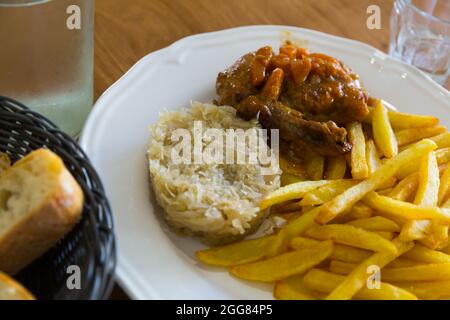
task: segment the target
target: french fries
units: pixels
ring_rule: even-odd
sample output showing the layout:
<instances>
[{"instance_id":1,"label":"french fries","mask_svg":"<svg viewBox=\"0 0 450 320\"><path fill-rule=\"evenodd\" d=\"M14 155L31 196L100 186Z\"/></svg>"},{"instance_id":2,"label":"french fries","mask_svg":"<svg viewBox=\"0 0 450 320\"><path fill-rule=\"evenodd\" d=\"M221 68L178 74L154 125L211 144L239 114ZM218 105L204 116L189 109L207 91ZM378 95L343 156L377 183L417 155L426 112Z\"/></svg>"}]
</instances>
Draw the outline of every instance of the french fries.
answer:
<instances>
[{"instance_id":1,"label":"french fries","mask_svg":"<svg viewBox=\"0 0 450 320\"><path fill-rule=\"evenodd\" d=\"M412 174L420 169L420 162L411 162L406 164L400 169L399 169L395 176L400 179L404 179L406 177ZM442 165L448 163L450 160L450 148L444 148L436 150L436 157L438 165Z\"/></svg>"},{"instance_id":2,"label":"french fries","mask_svg":"<svg viewBox=\"0 0 450 320\"><path fill-rule=\"evenodd\" d=\"M368 168L369 173L372 174L380 167L382 166L382 163L380 158L374 141L369 139L366 143L365 148L366 148L365 153L366 157L366 161Z\"/></svg>"},{"instance_id":3,"label":"french fries","mask_svg":"<svg viewBox=\"0 0 450 320\"><path fill-rule=\"evenodd\" d=\"M342 193L349 188L357 184L358 181L347 179L343 179L341 180L331 180L329 183L314 190L305 195L303 199L300 201L300 205L305 206L320 205L331 200L338 195Z\"/></svg>"},{"instance_id":4,"label":"french fries","mask_svg":"<svg viewBox=\"0 0 450 320\"><path fill-rule=\"evenodd\" d=\"M376 231L395 232L399 232L400 228L398 224L386 218L379 216L369 218L361 219L357 219L347 223L348 224L360 228L370 231Z\"/></svg>"},{"instance_id":5,"label":"french fries","mask_svg":"<svg viewBox=\"0 0 450 320\"><path fill-rule=\"evenodd\" d=\"M403 146L420 140L425 138L429 138L440 134L446 132L446 128L443 126L435 126L433 127L404 129L396 132L395 134L398 146Z\"/></svg>"},{"instance_id":6,"label":"french fries","mask_svg":"<svg viewBox=\"0 0 450 320\"><path fill-rule=\"evenodd\" d=\"M353 263L358 263L366 259L371 256L372 252L345 245L337 244L335 242L333 251L329 258L334 260L338 260ZM302 237L297 237L292 239L289 245L293 250L299 249L312 246L320 243L320 240Z\"/></svg>"},{"instance_id":7,"label":"french fries","mask_svg":"<svg viewBox=\"0 0 450 320\"><path fill-rule=\"evenodd\" d=\"M323 179L325 167L325 158L310 150L305 149L304 151L304 155L306 162L306 172L309 179L312 180L318 181Z\"/></svg>"},{"instance_id":8,"label":"french fries","mask_svg":"<svg viewBox=\"0 0 450 320\"><path fill-rule=\"evenodd\" d=\"M397 251L395 245L378 234L348 225L340 225L336 224L334 225L326 225L314 227L307 230L305 234L309 237L321 240L332 240L337 243L368 250L388 252L395 254Z\"/></svg>"},{"instance_id":9,"label":"french fries","mask_svg":"<svg viewBox=\"0 0 450 320\"><path fill-rule=\"evenodd\" d=\"M405 201L412 201L412 199L416 193L418 187L419 181L419 175L418 173L414 173L400 181L397 185L392 191L389 195L389 197L396 200Z\"/></svg>"},{"instance_id":10,"label":"french fries","mask_svg":"<svg viewBox=\"0 0 450 320\"><path fill-rule=\"evenodd\" d=\"M287 175L292 177L293 176L302 181L308 180L307 174L304 168L300 164L290 160L285 157L280 155L279 158L279 164L281 171L282 169L283 174L287 174Z\"/></svg>"},{"instance_id":11,"label":"french fries","mask_svg":"<svg viewBox=\"0 0 450 320\"><path fill-rule=\"evenodd\" d=\"M276 204L284 202L289 200L298 199L302 197L306 193L330 182L326 180L322 180L320 181L305 181L292 184L283 187L270 194L270 195L263 199L260 205L260 209L263 210L267 208Z\"/></svg>"},{"instance_id":12,"label":"french fries","mask_svg":"<svg viewBox=\"0 0 450 320\"><path fill-rule=\"evenodd\" d=\"M327 258L332 253L333 247L333 243L330 241L325 241L317 245L283 254L277 256L266 260L235 266L230 268L230 273L235 276L242 279L254 281L268 282L272 282L281 280L303 273L309 269L319 264Z\"/></svg>"},{"instance_id":13,"label":"french fries","mask_svg":"<svg viewBox=\"0 0 450 320\"><path fill-rule=\"evenodd\" d=\"M394 216L406 219L421 220L435 220L444 225L450 225L450 211L449 209L433 207L424 207L406 202L395 200L391 198L379 195L375 192L371 192L363 199L364 203L377 210L384 211Z\"/></svg>"},{"instance_id":14,"label":"french fries","mask_svg":"<svg viewBox=\"0 0 450 320\"><path fill-rule=\"evenodd\" d=\"M437 206L439 189L439 170L435 154L436 153L432 151L423 158L420 169L419 174L419 184L414 203L419 205L426 206Z\"/></svg>"},{"instance_id":15,"label":"french fries","mask_svg":"<svg viewBox=\"0 0 450 320\"><path fill-rule=\"evenodd\" d=\"M295 237L301 235L309 228L317 224L314 221L321 207L317 207L292 220L288 222L284 229L283 229L276 235L274 240L270 246L267 253L267 257L271 257L275 256L284 251L289 244L289 241Z\"/></svg>"},{"instance_id":16,"label":"french fries","mask_svg":"<svg viewBox=\"0 0 450 320\"><path fill-rule=\"evenodd\" d=\"M324 295L308 288L304 285L303 276L296 276L278 282L275 284L274 291L274 297L279 300L317 300L324 297Z\"/></svg>"},{"instance_id":17,"label":"french fries","mask_svg":"<svg viewBox=\"0 0 450 320\"><path fill-rule=\"evenodd\" d=\"M352 145L351 158L351 169L353 178L359 180L367 178L369 174L369 170L366 159L366 155L365 138L361 123L357 122L352 122L347 128L349 141Z\"/></svg>"},{"instance_id":18,"label":"french fries","mask_svg":"<svg viewBox=\"0 0 450 320\"><path fill-rule=\"evenodd\" d=\"M416 296L406 290L396 286L382 282L379 288L375 289L370 289L367 287L363 287L355 294L355 298L359 299L370 300L417 300ZM318 269L311 269L305 276L303 280L304 285L309 289L329 294L345 281L345 277Z\"/></svg>"},{"instance_id":19,"label":"french fries","mask_svg":"<svg viewBox=\"0 0 450 320\"><path fill-rule=\"evenodd\" d=\"M439 149L443 148L450 147L450 132L446 132L431 138L430 139L436 143Z\"/></svg>"},{"instance_id":20,"label":"french fries","mask_svg":"<svg viewBox=\"0 0 450 320\"><path fill-rule=\"evenodd\" d=\"M416 281L435 281L450 280L450 263L441 263L439 264L426 264L412 267L398 268L394 268L384 269L382 272L382 279L389 282Z\"/></svg>"},{"instance_id":21,"label":"french fries","mask_svg":"<svg viewBox=\"0 0 450 320\"><path fill-rule=\"evenodd\" d=\"M417 281L409 282L394 282L393 284L408 291L415 295L420 299L429 300L433 300L444 299L448 300L450 297L450 281L446 280L447 281L427 281L415 282Z\"/></svg>"},{"instance_id":22,"label":"french fries","mask_svg":"<svg viewBox=\"0 0 450 320\"><path fill-rule=\"evenodd\" d=\"M441 205L448 199L450 187L450 165L448 165L444 171L444 172L440 180L440 185L438 195L438 205Z\"/></svg>"},{"instance_id":23,"label":"french fries","mask_svg":"<svg viewBox=\"0 0 450 320\"><path fill-rule=\"evenodd\" d=\"M380 100L377 100L376 106L373 111L373 118L372 122L373 132L374 139L376 144L383 154L385 156L388 158L392 158L397 155L398 151L398 144L389 120L387 111Z\"/></svg>"},{"instance_id":24,"label":"french fries","mask_svg":"<svg viewBox=\"0 0 450 320\"><path fill-rule=\"evenodd\" d=\"M197 251L196 255L199 260L207 265L227 267L242 264L248 263L260 260L264 258L270 245L276 236L269 236L256 239L248 240L243 241L228 245L207 250Z\"/></svg>"},{"instance_id":25,"label":"french fries","mask_svg":"<svg viewBox=\"0 0 450 320\"><path fill-rule=\"evenodd\" d=\"M367 271L370 266L376 265L381 269L396 258L411 249L414 245L412 242L402 242L397 240L393 242L397 248L397 253L395 254L388 252L379 252L374 254L355 267L344 281L339 284L327 297L328 300L347 300L352 298L365 284L367 280Z\"/></svg>"},{"instance_id":26,"label":"french fries","mask_svg":"<svg viewBox=\"0 0 450 320\"><path fill-rule=\"evenodd\" d=\"M325 174L325 179L331 180L342 179L346 176L345 175L347 168L347 163L345 157L342 156L338 157L329 158L327 162Z\"/></svg>"},{"instance_id":27,"label":"french fries","mask_svg":"<svg viewBox=\"0 0 450 320\"><path fill-rule=\"evenodd\" d=\"M284 159L280 160L283 187L266 196L260 203L261 211L271 207L271 214L282 217L288 222L276 230L276 234L225 246L197 252L198 260L209 265L227 267L232 275L245 280L274 283L274 298L283 300L348 299L450 299L450 135L435 117L413 115L389 111L378 101L375 107L371 107L363 128L360 122L347 124L348 140L354 145L351 154L329 158L321 157L307 149L300 164ZM369 270L373 266L379 267L381 280L377 289L373 290L368 287L373 275Z\"/></svg>"},{"instance_id":28,"label":"french fries","mask_svg":"<svg viewBox=\"0 0 450 320\"><path fill-rule=\"evenodd\" d=\"M435 126L439 124L439 119L433 116L419 115L408 114L394 111L388 111L389 121L393 129L397 130L413 128L418 128L431 127ZM364 121L365 123L372 124L373 120L374 108L369 106L370 113L368 117Z\"/></svg>"},{"instance_id":29,"label":"french fries","mask_svg":"<svg viewBox=\"0 0 450 320\"><path fill-rule=\"evenodd\" d=\"M365 219L369 218L373 216L373 211L370 207L360 202L353 205L348 214L349 217L353 219Z\"/></svg>"},{"instance_id":30,"label":"french fries","mask_svg":"<svg viewBox=\"0 0 450 320\"><path fill-rule=\"evenodd\" d=\"M323 224L327 223L333 219L338 215L348 209L358 201L360 200L370 192L374 190L394 176L401 166L422 156L432 150L436 149L436 144L430 140L425 139L404 151L394 158L389 160L370 177L357 185L349 189L324 205L321 210L316 219L318 223Z\"/></svg>"},{"instance_id":31,"label":"french fries","mask_svg":"<svg viewBox=\"0 0 450 320\"><path fill-rule=\"evenodd\" d=\"M430 264L446 263L450 263L450 255L442 252L430 249L420 244L416 244L414 248L404 254L403 257L412 260Z\"/></svg>"},{"instance_id":32,"label":"french fries","mask_svg":"<svg viewBox=\"0 0 450 320\"><path fill-rule=\"evenodd\" d=\"M436 158L435 153L432 151L423 158L419 173L419 183L417 192L415 198L414 203L421 206L433 207L437 206L439 189L439 170ZM430 231L432 222L428 220L423 220L419 221L415 220L408 220L405 224L400 235L400 238L405 241L422 239L425 238Z\"/></svg>"}]
</instances>

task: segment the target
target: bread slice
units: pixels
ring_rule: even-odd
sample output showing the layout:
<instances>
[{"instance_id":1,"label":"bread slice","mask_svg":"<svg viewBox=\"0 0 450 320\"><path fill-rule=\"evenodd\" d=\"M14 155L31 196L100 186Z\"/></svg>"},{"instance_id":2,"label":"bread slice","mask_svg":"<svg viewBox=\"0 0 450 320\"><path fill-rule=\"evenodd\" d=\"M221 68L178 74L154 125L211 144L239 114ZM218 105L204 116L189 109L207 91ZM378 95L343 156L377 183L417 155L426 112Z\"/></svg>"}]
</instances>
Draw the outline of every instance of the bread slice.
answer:
<instances>
[{"instance_id":1,"label":"bread slice","mask_svg":"<svg viewBox=\"0 0 450 320\"><path fill-rule=\"evenodd\" d=\"M71 230L81 217L83 202L83 194L80 187L65 166L63 162L57 155L46 149L41 149L31 153L0 174L0 270L9 274L15 274L42 255L67 233Z\"/></svg>"},{"instance_id":2,"label":"bread slice","mask_svg":"<svg viewBox=\"0 0 450 320\"><path fill-rule=\"evenodd\" d=\"M4 273L0 272L0 301L5 300L34 300L36 299L27 289Z\"/></svg>"}]
</instances>

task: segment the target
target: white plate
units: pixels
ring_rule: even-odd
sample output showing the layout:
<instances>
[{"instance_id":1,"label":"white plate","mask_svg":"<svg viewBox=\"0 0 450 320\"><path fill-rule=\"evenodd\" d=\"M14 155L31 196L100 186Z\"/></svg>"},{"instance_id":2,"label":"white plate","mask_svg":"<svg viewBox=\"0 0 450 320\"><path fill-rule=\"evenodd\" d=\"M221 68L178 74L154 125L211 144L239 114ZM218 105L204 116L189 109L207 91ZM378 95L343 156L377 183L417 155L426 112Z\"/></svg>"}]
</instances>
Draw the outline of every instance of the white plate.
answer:
<instances>
[{"instance_id":1,"label":"white plate","mask_svg":"<svg viewBox=\"0 0 450 320\"><path fill-rule=\"evenodd\" d=\"M224 69L245 53L268 44L276 48L280 45L280 32L289 31L295 37L307 41L311 50L327 53L342 60L353 68L361 77L370 94L388 101L400 110L415 113L429 114L440 117L445 125L449 125L450 104L449 93L418 70L396 60L365 44L304 29L280 26L252 26L193 36L183 39L164 49L150 54L141 60L99 99L88 120L81 137L81 144L101 176L113 208L119 251L117 274L118 281L133 299L272 299L271 286L243 282L233 278L223 269L207 268L199 265L194 258L194 251L203 247L196 239L178 237L170 232L158 217L161 212L150 197L146 159L145 155L148 137L148 126L156 122L159 112L164 109L173 110L181 106L188 106L191 99L209 103L215 96L215 82L218 72Z\"/></svg>"}]
</instances>

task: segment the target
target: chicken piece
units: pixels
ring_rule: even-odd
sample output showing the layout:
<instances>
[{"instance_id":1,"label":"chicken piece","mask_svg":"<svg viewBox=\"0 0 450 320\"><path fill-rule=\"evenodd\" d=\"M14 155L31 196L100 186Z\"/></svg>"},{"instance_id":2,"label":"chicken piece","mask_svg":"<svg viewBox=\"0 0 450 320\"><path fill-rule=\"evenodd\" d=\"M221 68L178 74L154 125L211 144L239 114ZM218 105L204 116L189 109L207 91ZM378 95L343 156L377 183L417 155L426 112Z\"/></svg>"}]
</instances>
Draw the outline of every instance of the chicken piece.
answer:
<instances>
[{"instance_id":1,"label":"chicken piece","mask_svg":"<svg viewBox=\"0 0 450 320\"><path fill-rule=\"evenodd\" d=\"M367 105L368 97L361 85L357 75L341 62L324 54L316 53L310 54L306 50L287 43L280 48L280 53L276 56L270 47L263 47L255 52L246 54L228 69L218 75L216 89L219 96L217 103L221 105L231 105L238 109L240 115L246 118L251 118L259 115L259 120L265 128L279 128L282 139L297 142L299 138L315 151L324 156L334 156L351 151L351 145L346 142L346 129L338 127L354 121L362 121L367 115L369 111Z\"/></svg>"},{"instance_id":2,"label":"chicken piece","mask_svg":"<svg viewBox=\"0 0 450 320\"><path fill-rule=\"evenodd\" d=\"M300 112L294 109L290 108L279 102L264 102L256 96L249 96L236 106L238 116L248 120L257 117L263 128L270 129L279 129L281 139L288 141L294 141L299 144L305 144L320 155L329 156L334 156L351 151L351 145L346 140L347 132L345 128L339 128L333 121L323 122L305 120Z\"/></svg>"}]
</instances>

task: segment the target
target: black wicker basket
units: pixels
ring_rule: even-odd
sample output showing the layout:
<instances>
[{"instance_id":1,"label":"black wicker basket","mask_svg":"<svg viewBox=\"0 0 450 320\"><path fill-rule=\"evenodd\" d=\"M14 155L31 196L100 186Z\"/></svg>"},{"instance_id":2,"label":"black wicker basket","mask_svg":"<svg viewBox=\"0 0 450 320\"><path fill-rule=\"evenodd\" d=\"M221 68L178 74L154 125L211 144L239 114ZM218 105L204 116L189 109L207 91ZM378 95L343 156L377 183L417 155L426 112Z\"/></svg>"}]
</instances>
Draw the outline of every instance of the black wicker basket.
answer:
<instances>
[{"instance_id":1,"label":"black wicker basket","mask_svg":"<svg viewBox=\"0 0 450 320\"><path fill-rule=\"evenodd\" d=\"M22 104L14 100L0 96L0 151L6 152L12 160L16 161L31 151L43 147L50 149L61 157L83 190L85 197L85 202L82 220L68 235L45 254L16 276L38 299L106 299L110 294L114 280L114 271L116 263L116 251L111 210L101 182L97 174L92 167L86 155L72 138L58 129L55 125L37 113L30 110ZM68 289L67 280L70 275L67 271L70 265L80 266L81 274L81 289Z\"/></svg>"}]
</instances>

